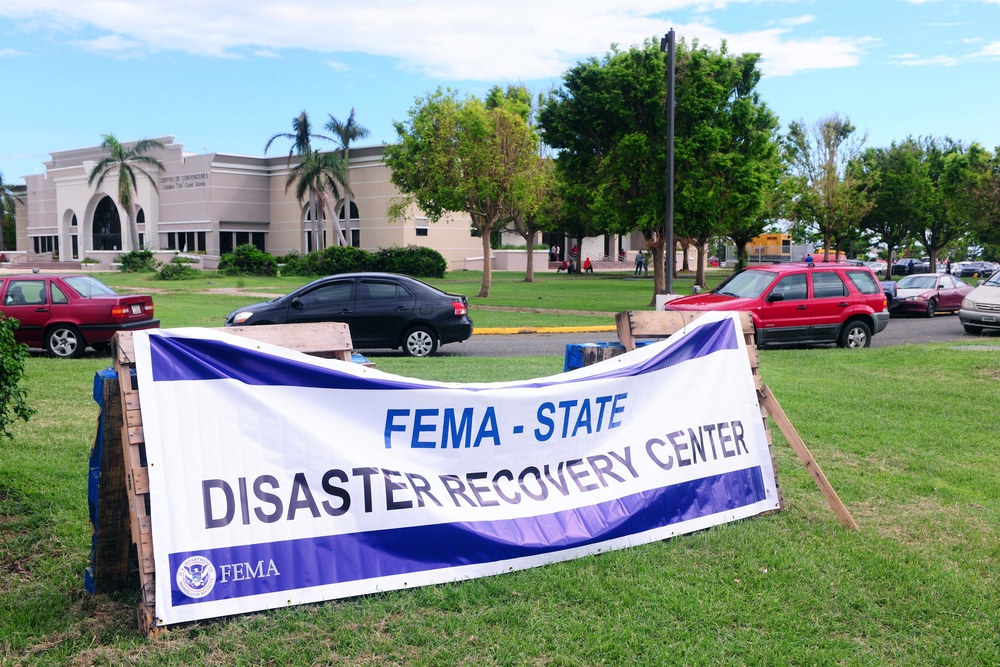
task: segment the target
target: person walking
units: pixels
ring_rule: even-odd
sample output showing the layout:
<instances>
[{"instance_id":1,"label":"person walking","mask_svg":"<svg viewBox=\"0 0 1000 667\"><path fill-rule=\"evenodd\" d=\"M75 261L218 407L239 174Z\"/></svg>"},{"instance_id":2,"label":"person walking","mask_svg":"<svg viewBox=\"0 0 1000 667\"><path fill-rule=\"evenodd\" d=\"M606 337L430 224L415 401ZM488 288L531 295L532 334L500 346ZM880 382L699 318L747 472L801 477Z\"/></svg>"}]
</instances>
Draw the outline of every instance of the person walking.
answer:
<instances>
[{"instance_id":1,"label":"person walking","mask_svg":"<svg viewBox=\"0 0 1000 667\"><path fill-rule=\"evenodd\" d=\"M641 276L644 262L643 254L641 250L636 252L635 265L634 276Z\"/></svg>"}]
</instances>

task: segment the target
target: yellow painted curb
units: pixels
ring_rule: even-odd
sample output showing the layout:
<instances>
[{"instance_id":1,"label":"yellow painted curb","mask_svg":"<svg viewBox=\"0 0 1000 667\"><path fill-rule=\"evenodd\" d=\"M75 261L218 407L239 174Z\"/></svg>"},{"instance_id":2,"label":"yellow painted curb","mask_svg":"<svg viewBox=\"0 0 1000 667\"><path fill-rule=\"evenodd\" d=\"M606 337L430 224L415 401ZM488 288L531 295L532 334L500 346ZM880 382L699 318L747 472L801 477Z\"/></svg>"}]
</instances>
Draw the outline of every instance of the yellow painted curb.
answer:
<instances>
[{"instance_id":1,"label":"yellow painted curb","mask_svg":"<svg viewBox=\"0 0 1000 667\"><path fill-rule=\"evenodd\" d=\"M601 332L612 332L617 330L614 326L596 325L592 326L541 327L486 327L474 329L474 334L521 334L544 333L578 333Z\"/></svg>"}]
</instances>

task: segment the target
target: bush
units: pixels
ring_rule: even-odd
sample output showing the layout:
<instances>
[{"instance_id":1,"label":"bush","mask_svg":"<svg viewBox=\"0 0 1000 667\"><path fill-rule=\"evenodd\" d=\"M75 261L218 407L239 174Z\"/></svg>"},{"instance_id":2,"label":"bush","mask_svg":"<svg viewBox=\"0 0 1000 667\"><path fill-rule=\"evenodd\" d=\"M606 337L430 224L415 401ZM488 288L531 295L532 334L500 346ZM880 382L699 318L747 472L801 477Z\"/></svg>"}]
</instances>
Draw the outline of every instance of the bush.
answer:
<instances>
[{"instance_id":1,"label":"bush","mask_svg":"<svg viewBox=\"0 0 1000 667\"><path fill-rule=\"evenodd\" d=\"M0 314L0 436L10 439L14 437L8 428L17 418L27 422L36 411L28 406L26 392L23 387L19 386L25 375L25 367L29 352L27 346L17 343L14 338L14 331L19 327L19 321Z\"/></svg>"},{"instance_id":2,"label":"bush","mask_svg":"<svg viewBox=\"0 0 1000 667\"><path fill-rule=\"evenodd\" d=\"M387 272L403 274L419 278L443 278L447 267L447 262L439 252L431 248L411 245L404 248L394 247L380 249L377 256L377 270Z\"/></svg>"},{"instance_id":3,"label":"bush","mask_svg":"<svg viewBox=\"0 0 1000 667\"><path fill-rule=\"evenodd\" d=\"M158 263L155 259L152 251L148 249L141 249L127 252L119 256L120 270L127 273L142 272L156 272Z\"/></svg>"},{"instance_id":4,"label":"bush","mask_svg":"<svg viewBox=\"0 0 1000 667\"><path fill-rule=\"evenodd\" d=\"M182 280L198 278L202 275L201 271L192 267L188 259L177 255L170 262L162 266L158 274L158 278L162 280Z\"/></svg>"},{"instance_id":5,"label":"bush","mask_svg":"<svg viewBox=\"0 0 1000 667\"><path fill-rule=\"evenodd\" d=\"M271 255L260 250L253 244L238 245L231 253L222 254L219 262L218 271L224 275L277 276L277 260Z\"/></svg>"},{"instance_id":6,"label":"bush","mask_svg":"<svg viewBox=\"0 0 1000 667\"><path fill-rule=\"evenodd\" d=\"M282 258L283 274L288 275L310 276L331 275L357 272L378 271L402 274L420 278L443 278L448 263L439 252L430 248L416 246L384 248L375 253L348 246L331 246L322 251L303 255L296 253L291 253Z\"/></svg>"}]
</instances>

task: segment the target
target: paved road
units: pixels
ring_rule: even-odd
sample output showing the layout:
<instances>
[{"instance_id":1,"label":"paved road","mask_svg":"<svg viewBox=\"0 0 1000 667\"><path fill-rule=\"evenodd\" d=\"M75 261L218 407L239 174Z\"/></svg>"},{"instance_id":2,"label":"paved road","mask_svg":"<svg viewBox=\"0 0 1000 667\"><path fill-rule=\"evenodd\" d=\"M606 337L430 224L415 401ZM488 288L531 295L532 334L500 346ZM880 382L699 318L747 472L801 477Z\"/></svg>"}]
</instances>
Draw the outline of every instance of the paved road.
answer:
<instances>
[{"instance_id":1,"label":"paved road","mask_svg":"<svg viewBox=\"0 0 1000 667\"><path fill-rule=\"evenodd\" d=\"M538 356L564 356L567 344L576 343L613 341L618 339L613 331L592 333L525 334L499 335L475 335L468 341L442 346L437 353L441 356L467 357ZM965 333L956 315L943 314L931 319L905 316L893 317L885 330L873 338L872 347L882 347L912 343L919 343L960 341L967 344L980 338ZM400 356L390 351L381 350L369 352L375 356ZM996 332L983 335L992 341L1000 337Z\"/></svg>"}]
</instances>

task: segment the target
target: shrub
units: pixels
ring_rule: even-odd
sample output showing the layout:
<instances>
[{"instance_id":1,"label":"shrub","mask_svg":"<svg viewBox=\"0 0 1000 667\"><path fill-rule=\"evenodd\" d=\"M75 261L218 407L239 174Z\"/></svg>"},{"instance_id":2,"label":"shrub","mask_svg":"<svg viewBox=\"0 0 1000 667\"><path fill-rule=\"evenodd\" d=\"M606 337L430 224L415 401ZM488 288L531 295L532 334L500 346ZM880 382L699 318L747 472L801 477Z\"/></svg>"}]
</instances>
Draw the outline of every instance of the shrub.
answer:
<instances>
[{"instance_id":1,"label":"shrub","mask_svg":"<svg viewBox=\"0 0 1000 667\"><path fill-rule=\"evenodd\" d=\"M322 251L301 255L297 253L291 253L283 258L283 273L287 275L296 275L309 276L370 271L376 270L376 258L372 253L350 246L330 246Z\"/></svg>"},{"instance_id":2,"label":"shrub","mask_svg":"<svg viewBox=\"0 0 1000 667\"><path fill-rule=\"evenodd\" d=\"M439 252L431 248L411 245L404 248L397 247L381 248L378 253L376 267L380 271L403 274L419 278L443 278L447 267L447 262Z\"/></svg>"},{"instance_id":3,"label":"shrub","mask_svg":"<svg viewBox=\"0 0 1000 667\"><path fill-rule=\"evenodd\" d=\"M11 439L13 436L8 427L18 418L26 422L36 411L28 406L26 392L23 387L19 386L25 375L25 367L29 352L27 346L17 343L14 338L14 331L19 327L19 321L0 314L0 436Z\"/></svg>"},{"instance_id":4,"label":"shrub","mask_svg":"<svg viewBox=\"0 0 1000 667\"><path fill-rule=\"evenodd\" d=\"M127 273L142 272L156 272L158 263L155 259L151 250L147 249L139 249L130 251L119 256L120 270Z\"/></svg>"},{"instance_id":5,"label":"shrub","mask_svg":"<svg viewBox=\"0 0 1000 667\"><path fill-rule=\"evenodd\" d=\"M162 280L182 280L198 278L202 275L201 271L192 267L188 259L177 255L168 263L162 266L158 274L158 278Z\"/></svg>"},{"instance_id":6,"label":"shrub","mask_svg":"<svg viewBox=\"0 0 1000 667\"><path fill-rule=\"evenodd\" d=\"M269 254L260 250L253 244L238 245L231 253L222 254L219 262L218 271L225 275L275 276L277 272L277 260Z\"/></svg>"},{"instance_id":7,"label":"shrub","mask_svg":"<svg viewBox=\"0 0 1000 667\"><path fill-rule=\"evenodd\" d=\"M96 264L101 264L100 260L90 257L85 257L82 261L81 259L81 264L85 265Z\"/></svg>"}]
</instances>

